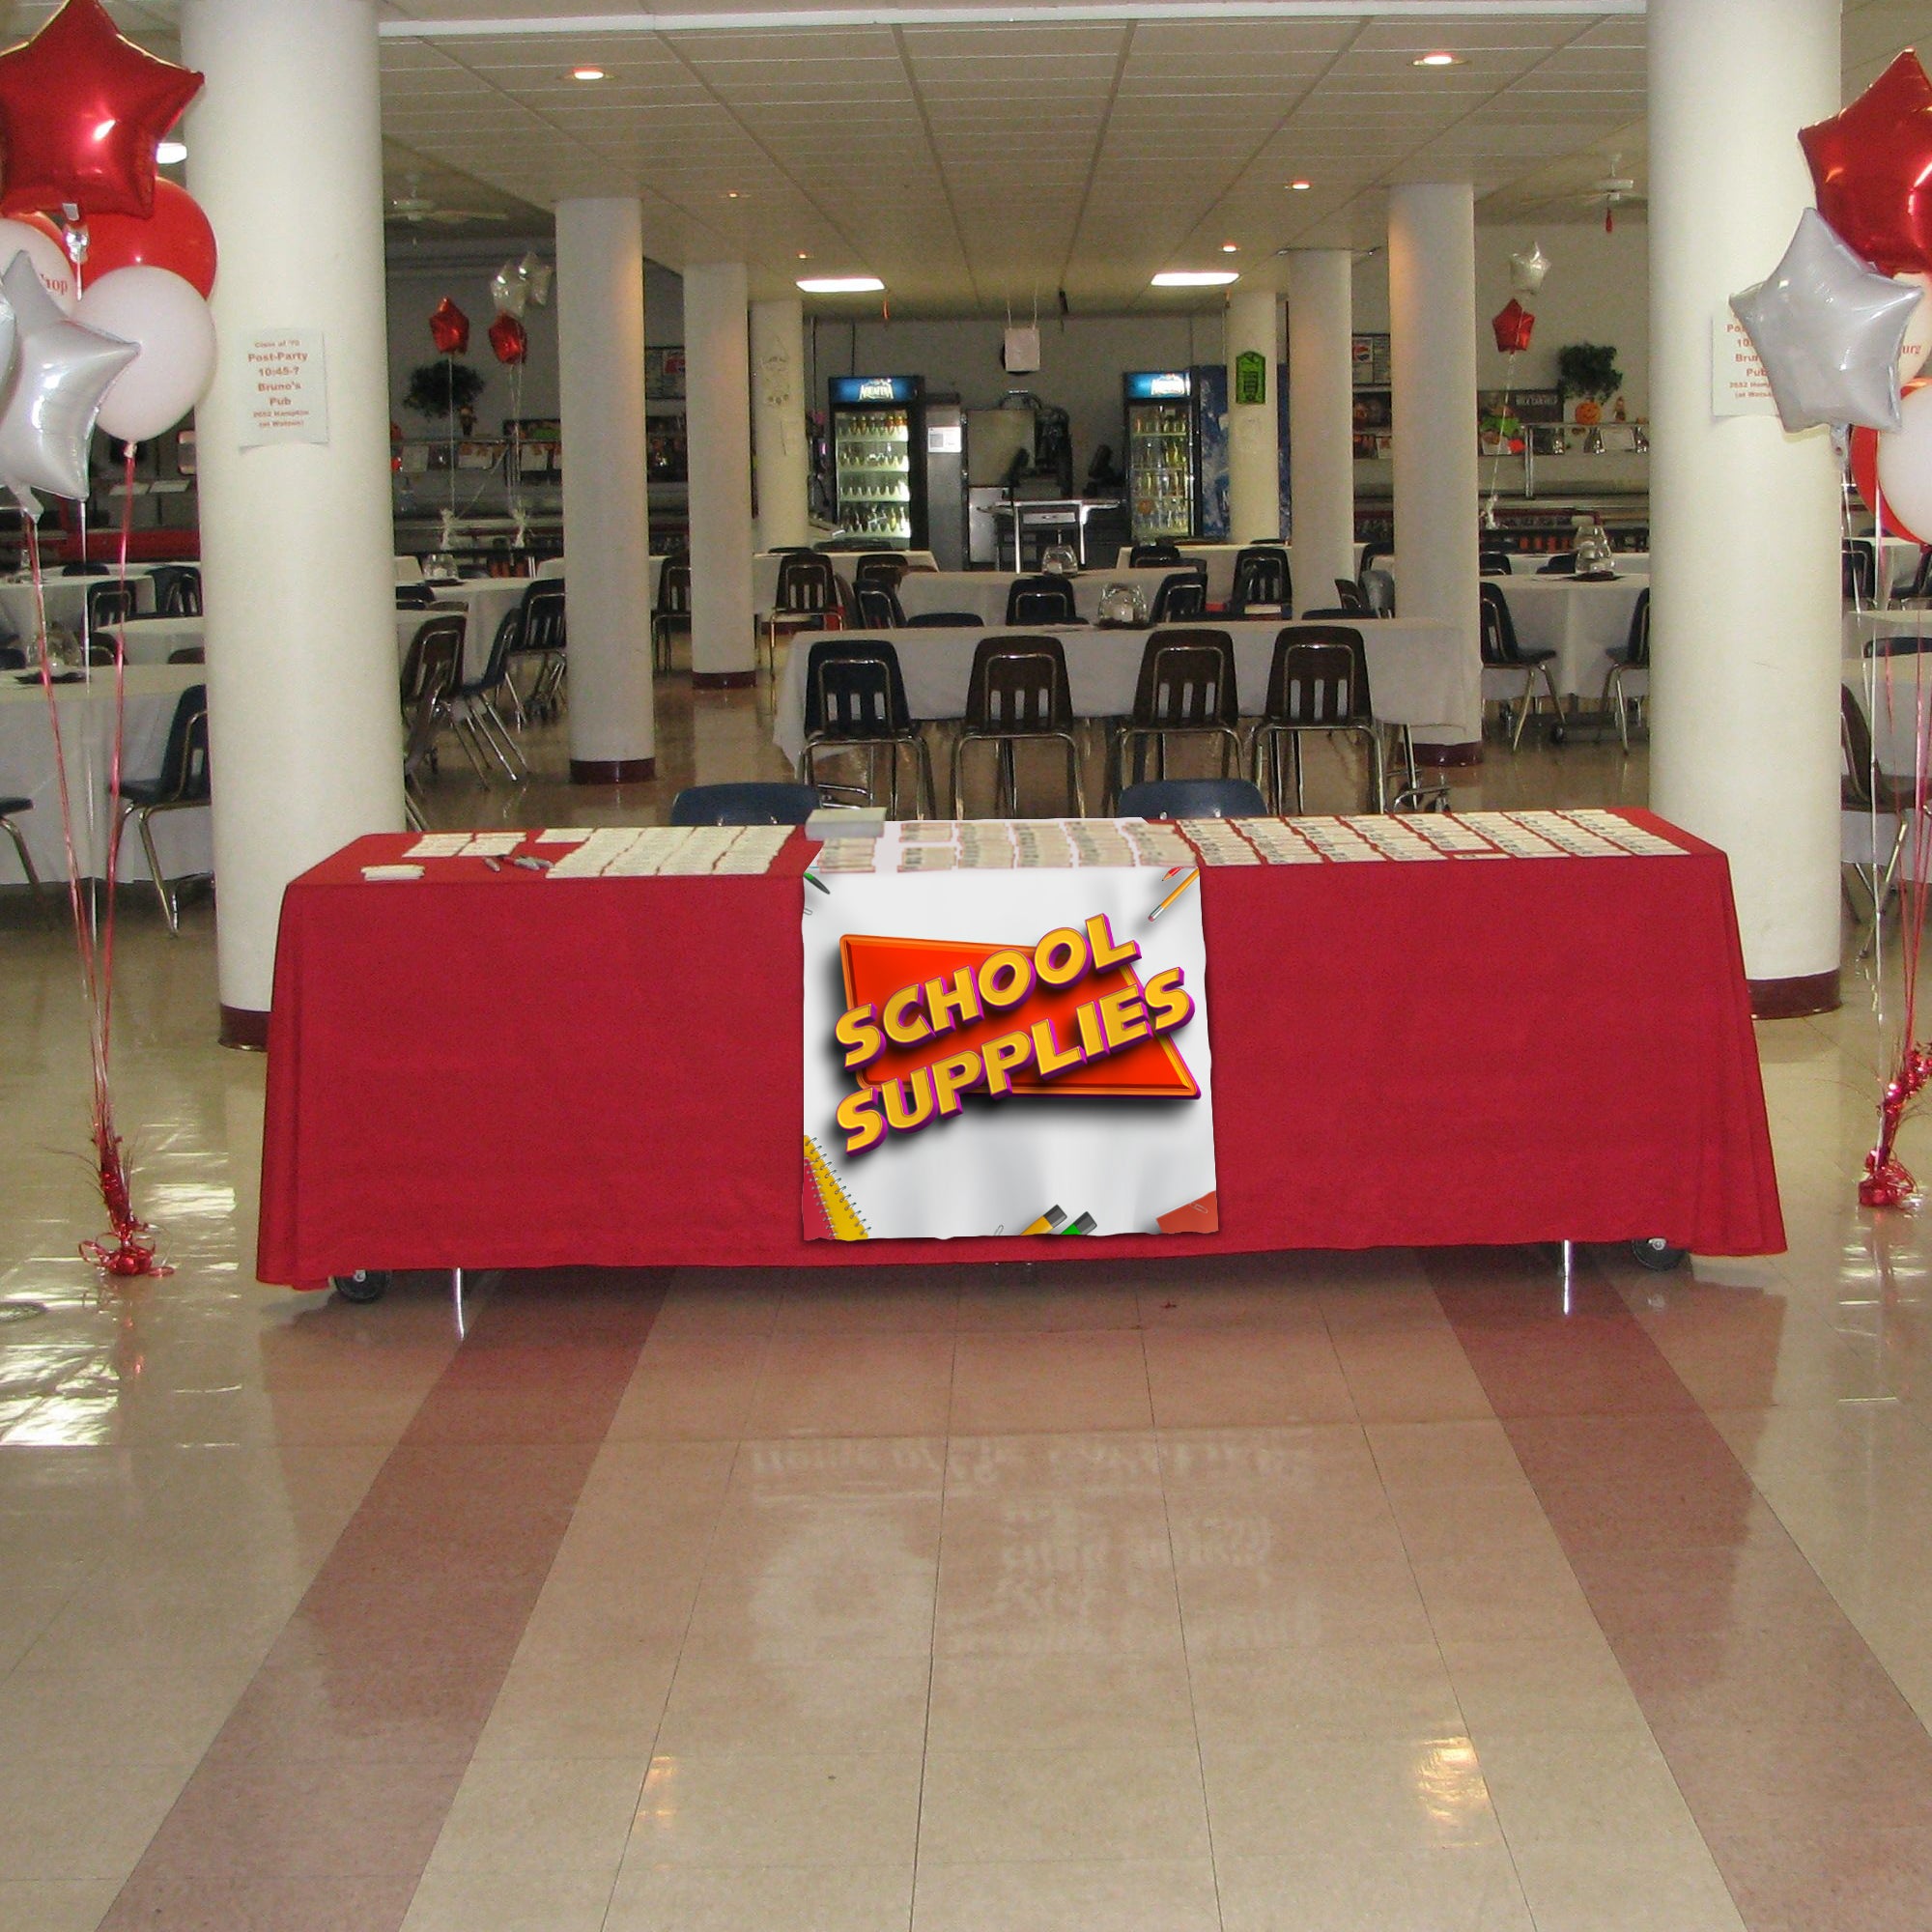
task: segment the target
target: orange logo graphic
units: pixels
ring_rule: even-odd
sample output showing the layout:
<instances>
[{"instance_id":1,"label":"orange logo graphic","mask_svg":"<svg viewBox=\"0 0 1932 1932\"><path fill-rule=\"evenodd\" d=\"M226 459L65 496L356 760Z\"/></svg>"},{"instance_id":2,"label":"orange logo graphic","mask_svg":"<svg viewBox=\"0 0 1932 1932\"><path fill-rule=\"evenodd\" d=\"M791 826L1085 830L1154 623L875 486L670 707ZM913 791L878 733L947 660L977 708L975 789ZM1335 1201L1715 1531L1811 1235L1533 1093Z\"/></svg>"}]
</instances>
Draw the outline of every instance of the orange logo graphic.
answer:
<instances>
[{"instance_id":1,"label":"orange logo graphic","mask_svg":"<svg viewBox=\"0 0 1932 1932\"><path fill-rule=\"evenodd\" d=\"M848 935L840 943L847 1007L834 1035L859 1085L837 1109L848 1152L861 1152L893 1132L908 1132L959 1115L964 1094L1077 1094L1104 1097L1198 1097L1200 1088L1168 1035L1189 1022L1196 1009L1179 967L1143 979L1135 970L1139 944L1116 941L1104 915L1053 930L1031 949L986 943Z\"/></svg>"}]
</instances>

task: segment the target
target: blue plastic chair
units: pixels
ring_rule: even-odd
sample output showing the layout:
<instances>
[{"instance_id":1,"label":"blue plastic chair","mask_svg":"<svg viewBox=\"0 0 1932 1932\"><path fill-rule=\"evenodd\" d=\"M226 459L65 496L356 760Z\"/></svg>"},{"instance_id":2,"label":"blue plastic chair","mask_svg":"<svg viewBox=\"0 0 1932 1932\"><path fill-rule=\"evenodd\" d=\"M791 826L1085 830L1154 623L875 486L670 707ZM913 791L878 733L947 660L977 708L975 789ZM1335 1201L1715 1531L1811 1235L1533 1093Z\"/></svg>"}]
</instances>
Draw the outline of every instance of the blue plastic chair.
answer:
<instances>
[{"instance_id":1,"label":"blue plastic chair","mask_svg":"<svg viewBox=\"0 0 1932 1932\"><path fill-rule=\"evenodd\" d=\"M668 823L675 826L803 825L819 804L817 789L809 784L775 781L735 781L687 787L675 795Z\"/></svg>"},{"instance_id":2,"label":"blue plastic chair","mask_svg":"<svg viewBox=\"0 0 1932 1932\"><path fill-rule=\"evenodd\" d=\"M1236 779L1146 781L1124 786L1119 795L1118 810L1120 816L1151 819L1263 816L1267 811L1261 790L1249 781Z\"/></svg>"}]
</instances>

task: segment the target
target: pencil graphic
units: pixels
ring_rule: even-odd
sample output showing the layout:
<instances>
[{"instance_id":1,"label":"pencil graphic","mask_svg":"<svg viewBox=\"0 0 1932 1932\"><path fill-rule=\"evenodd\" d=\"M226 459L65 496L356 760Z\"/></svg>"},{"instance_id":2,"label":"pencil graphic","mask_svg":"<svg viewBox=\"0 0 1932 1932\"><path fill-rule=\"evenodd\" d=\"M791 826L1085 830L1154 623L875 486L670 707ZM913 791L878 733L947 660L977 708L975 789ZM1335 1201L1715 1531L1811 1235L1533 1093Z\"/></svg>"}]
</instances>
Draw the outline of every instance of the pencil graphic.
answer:
<instances>
[{"instance_id":1,"label":"pencil graphic","mask_svg":"<svg viewBox=\"0 0 1932 1932\"><path fill-rule=\"evenodd\" d=\"M1149 923L1155 921L1199 878L1199 867L1189 868L1184 876L1152 910L1149 915Z\"/></svg>"},{"instance_id":2,"label":"pencil graphic","mask_svg":"<svg viewBox=\"0 0 1932 1932\"><path fill-rule=\"evenodd\" d=\"M1056 1231L1061 1236L1083 1236L1091 1233L1096 1225L1095 1220L1091 1212L1083 1212L1079 1217Z\"/></svg>"},{"instance_id":3,"label":"pencil graphic","mask_svg":"<svg viewBox=\"0 0 1932 1932\"><path fill-rule=\"evenodd\" d=\"M1066 1219L1063 1210L1056 1205L1046 1209L1041 1215L1021 1231L1022 1235L1050 1235L1059 1231Z\"/></svg>"}]
</instances>

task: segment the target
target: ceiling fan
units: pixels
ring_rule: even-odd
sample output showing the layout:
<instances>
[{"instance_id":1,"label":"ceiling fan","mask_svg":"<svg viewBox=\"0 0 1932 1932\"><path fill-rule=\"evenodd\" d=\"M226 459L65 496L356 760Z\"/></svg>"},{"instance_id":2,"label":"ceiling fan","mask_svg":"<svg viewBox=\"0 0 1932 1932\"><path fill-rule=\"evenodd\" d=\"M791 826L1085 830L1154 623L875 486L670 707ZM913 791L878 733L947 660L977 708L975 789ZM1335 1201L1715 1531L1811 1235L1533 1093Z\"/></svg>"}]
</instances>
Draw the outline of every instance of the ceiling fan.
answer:
<instances>
[{"instance_id":1,"label":"ceiling fan","mask_svg":"<svg viewBox=\"0 0 1932 1932\"><path fill-rule=\"evenodd\" d=\"M389 196L385 211L385 221L408 228L419 228L425 224L444 225L479 222L492 223L504 221L507 217L499 211L441 207L433 196L422 194L418 181L412 178L405 193Z\"/></svg>"},{"instance_id":2,"label":"ceiling fan","mask_svg":"<svg viewBox=\"0 0 1932 1932\"><path fill-rule=\"evenodd\" d=\"M1604 209L1605 233L1613 233L1616 211L1621 207L1643 207L1647 205L1647 196L1637 192L1635 180L1622 172L1621 154L1612 154L1605 175L1591 184L1578 198L1588 206L1600 206Z\"/></svg>"}]
</instances>

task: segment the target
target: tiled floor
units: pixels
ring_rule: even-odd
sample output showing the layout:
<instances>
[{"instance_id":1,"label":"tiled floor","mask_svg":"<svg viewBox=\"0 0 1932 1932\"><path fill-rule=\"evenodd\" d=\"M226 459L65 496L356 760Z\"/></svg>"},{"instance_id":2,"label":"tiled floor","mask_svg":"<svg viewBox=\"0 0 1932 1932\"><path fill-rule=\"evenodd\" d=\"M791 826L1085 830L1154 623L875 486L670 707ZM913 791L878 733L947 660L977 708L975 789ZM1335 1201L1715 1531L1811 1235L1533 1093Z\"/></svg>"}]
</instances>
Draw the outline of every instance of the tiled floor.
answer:
<instances>
[{"instance_id":1,"label":"tiled floor","mask_svg":"<svg viewBox=\"0 0 1932 1932\"><path fill-rule=\"evenodd\" d=\"M0 1119L8 1124L0 1260L0 1932L1923 1932L1932 1911L1932 1381L1918 1223L1855 1208L1881 1037L1861 979L1841 1014L1760 1029L1792 1251L1653 1278L1611 1252L1586 1256L1575 1313L1561 1316L1548 1255L1454 1252L878 1272L834 1286L751 1272L482 1279L459 1349L440 1281L410 1279L374 1309L259 1289L250 1276L263 1066L213 1047L212 914L198 901L175 943L136 895L124 923L117 1092L175 1276L103 1292L73 1255L97 1220L88 1193L77 996L59 928L1 903ZM445 767L443 822L658 817L677 781L780 771L755 695L666 692L660 785L594 796L550 782L486 795ZM1461 802L1641 802L1643 760L1576 743L1489 758ZM1932 1174L1932 1131L1912 1123L1904 1157ZM1346 806L1344 773L1326 765L1316 805Z\"/></svg>"}]
</instances>

